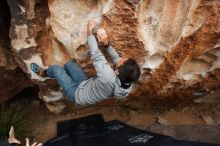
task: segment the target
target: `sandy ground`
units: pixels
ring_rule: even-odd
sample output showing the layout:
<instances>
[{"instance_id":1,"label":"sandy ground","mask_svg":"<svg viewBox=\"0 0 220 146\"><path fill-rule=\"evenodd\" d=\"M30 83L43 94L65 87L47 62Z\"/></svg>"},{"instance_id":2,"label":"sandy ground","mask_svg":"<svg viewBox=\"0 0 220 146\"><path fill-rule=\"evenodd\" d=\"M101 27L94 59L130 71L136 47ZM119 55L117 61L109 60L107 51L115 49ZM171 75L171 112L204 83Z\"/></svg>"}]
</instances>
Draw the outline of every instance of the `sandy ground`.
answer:
<instances>
[{"instance_id":1,"label":"sandy ground","mask_svg":"<svg viewBox=\"0 0 220 146\"><path fill-rule=\"evenodd\" d=\"M220 132L216 132L216 128L220 130L220 109L219 102L217 101L205 103L197 103L192 100L175 100L171 99L165 100L145 99L147 100L145 102L141 101L132 102L125 105L118 105L112 106L101 104L93 105L86 107L79 108L70 103L68 105L62 113L56 114L49 112L45 104L40 100L36 97L31 94L33 92L29 91L24 94L20 94L19 97L24 96L18 100L21 107L22 108L28 109L27 116L34 117L33 128L32 132L30 134L31 139L38 141L43 143L52 138L56 136L56 122L59 121L76 118L98 113L103 115L105 121L108 121L116 119L124 122L130 125L155 132L170 135L179 138L200 141L215 143L220 143L219 136L220 138ZM201 131L203 127L207 129L207 125L210 132L205 135ZM194 133L198 136L191 136L193 127L195 128ZM218 100L220 96L216 95L214 100ZM182 129L184 136L180 135ZM168 126L173 126L173 128L167 127ZM188 131L189 135L187 135L187 127ZM193 126L191 128L188 126ZM200 129L200 133L198 130Z\"/></svg>"}]
</instances>

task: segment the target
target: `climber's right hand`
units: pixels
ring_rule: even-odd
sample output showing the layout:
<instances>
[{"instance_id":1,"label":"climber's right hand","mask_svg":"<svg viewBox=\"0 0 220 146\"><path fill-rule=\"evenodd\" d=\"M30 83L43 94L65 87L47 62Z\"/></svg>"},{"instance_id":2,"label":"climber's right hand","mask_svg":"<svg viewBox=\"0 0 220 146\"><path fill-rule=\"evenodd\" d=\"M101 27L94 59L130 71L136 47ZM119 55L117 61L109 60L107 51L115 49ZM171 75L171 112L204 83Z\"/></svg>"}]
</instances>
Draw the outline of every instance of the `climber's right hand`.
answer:
<instances>
[{"instance_id":1,"label":"climber's right hand","mask_svg":"<svg viewBox=\"0 0 220 146\"><path fill-rule=\"evenodd\" d=\"M93 20L89 20L87 27L87 31L88 35L89 35L93 34L93 30L95 26L95 21Z\"/></svg>"}]
</instances>

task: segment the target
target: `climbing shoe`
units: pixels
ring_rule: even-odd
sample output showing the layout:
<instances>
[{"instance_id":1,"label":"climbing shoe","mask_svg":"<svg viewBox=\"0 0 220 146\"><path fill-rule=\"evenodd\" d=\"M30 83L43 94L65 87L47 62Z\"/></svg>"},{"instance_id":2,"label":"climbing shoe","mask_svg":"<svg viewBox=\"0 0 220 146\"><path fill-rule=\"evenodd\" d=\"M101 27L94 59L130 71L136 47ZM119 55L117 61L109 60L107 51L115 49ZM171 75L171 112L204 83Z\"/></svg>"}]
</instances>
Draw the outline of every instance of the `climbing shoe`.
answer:
<instances>
[{"instance_id":1,"label":"climbing shoe","mask_svg":"<svg viewBox=\"0 0 220 146\"><path fill-rule=\"evenodd\" d=\"M31 69L32 71L40 76L46 77L46 75L45 70L44 70L41 68L35 63L31 63Z\"/></svg>"}]
</instances>

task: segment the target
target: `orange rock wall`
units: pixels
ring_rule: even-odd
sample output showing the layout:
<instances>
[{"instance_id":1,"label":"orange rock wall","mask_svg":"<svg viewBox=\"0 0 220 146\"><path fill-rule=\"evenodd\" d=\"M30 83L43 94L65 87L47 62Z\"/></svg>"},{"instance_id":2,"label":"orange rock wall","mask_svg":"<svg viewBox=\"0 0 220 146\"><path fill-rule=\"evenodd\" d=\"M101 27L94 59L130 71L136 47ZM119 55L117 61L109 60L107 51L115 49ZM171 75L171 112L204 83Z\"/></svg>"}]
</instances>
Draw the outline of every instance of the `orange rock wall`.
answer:
<instances>
[{"instance_id":1,"label":"orange rock wall","mask_svg":"<svg viewBox=\"0 0 220 146\"><path fill-rule=\"evenodd\" d=\"M11 21L10 36L12 47L16 60L21 68L40 88L40 98L47 102L54 98L58 99L62 97L62 92L56 84L56 82L36 76L29 68L30 62L35 62L45 69L48 65L57 64L62 65L71 58L77 59L76 60L90 77L96 75L90 59L89 51L86 45L86 26L89 19L95 19L99 27L103 27L108 33L110 42L121 55L127 57L134 57L139 63L142 70L142 75L133 92L129 97L157 97L161 98L170 97L183 97L204 94L219 88L219 78L220 36L220 0L214 0L210 1L204 0L175 0L171 1L167 0L99 0L92 1L84 0L68 1L49 0L49 2L29 0L24 0L19 3L13 3L9 0L8 1L11 13Z\"/></svg>"}]
</instances>

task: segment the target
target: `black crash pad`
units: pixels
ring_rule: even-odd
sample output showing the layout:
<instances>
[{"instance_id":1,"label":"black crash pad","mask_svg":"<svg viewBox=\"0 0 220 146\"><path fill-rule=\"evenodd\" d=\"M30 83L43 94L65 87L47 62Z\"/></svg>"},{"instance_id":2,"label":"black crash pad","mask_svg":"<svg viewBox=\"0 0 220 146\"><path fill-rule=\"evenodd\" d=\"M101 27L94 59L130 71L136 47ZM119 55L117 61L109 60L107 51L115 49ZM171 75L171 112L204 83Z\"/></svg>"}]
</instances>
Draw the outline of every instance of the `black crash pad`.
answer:
<instances>
[{"instance_id":1,"label":"black crash pad","mask_svg":"<svg viewBox=\"0 0 220 146\"><path fill-rule=\"evenodd\" d=\"M57 128L58 130L57 137L53 138L43 145L46 146L220 146L220 145L204 143L177 140L171 137L142 130L135 128L124 123L116 120L108 122L104 122L104 121L101 115L94 115L90 116L66 121L58 122Z\"/></svg>"}]
</instances>

